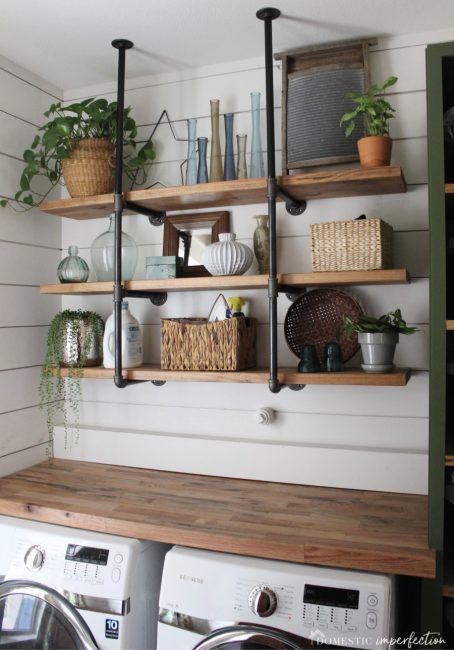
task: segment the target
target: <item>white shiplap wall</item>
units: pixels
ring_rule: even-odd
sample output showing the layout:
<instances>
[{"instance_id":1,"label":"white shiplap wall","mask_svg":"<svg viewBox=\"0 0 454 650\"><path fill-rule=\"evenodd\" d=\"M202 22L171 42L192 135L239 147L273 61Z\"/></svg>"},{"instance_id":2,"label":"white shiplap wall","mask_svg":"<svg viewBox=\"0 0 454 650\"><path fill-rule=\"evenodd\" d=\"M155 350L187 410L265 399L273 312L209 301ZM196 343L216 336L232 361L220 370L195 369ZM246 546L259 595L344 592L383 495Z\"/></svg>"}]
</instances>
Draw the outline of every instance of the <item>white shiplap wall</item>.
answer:
<instances>
[{"instance_id":1,"label":"white shiplap wall","mask_svg":"<svg viewBox=\"0 0 454 650\"><path fill-rule=\"evenodd\" d=\"M58 431L56 453L61 456L171 470L345 487L425 493L427 489L428 401L428 239L425 80L424 50L430 36L423 39L383 41L371 52L371 81L379 82L392 73L400 78L391 98L398 114L391 127L394 141L393 162L403 166L408 184L407 194L312 201L301 218L288 215L282 205L278 206L278 247L280 272L311 270L309 223L352 218L362 213L386 219L395 230L395 267L406 266L412 275L412 284L403 286L351 288L367 309L377 314L401 307L408 322L421 329L415 336L401 338L395 362L417 369L405 388L307 386L301 393L284 389L274 396L266 386L223 384L190 384L168 383L159 389L148 383L119 390L110 382L84 381L80 437L64 448L62 431ZM257 90L265 96L263 60L256 60L152 78L127 81L126 103L131 105L144 138L165 107L182 138L186 135L186 118L197 117L197 135L210 136L209 99L220 98L221 113L235 112L234 132L250 132L250 91ZM159 362L159 327L160 317L206 315L218 292L170 294L165 307L153 308L148 301L130 300L131 310L143 325L146 361ZM160 181L168 185L180 183L179 163L185 158L186 144L172 140L168 126L162 124L155 134L157 161L150 173L149 182ZM141 251L135 278L145 277L145 255L161 254L162 230L151 227L143 216L124 217L124 229L136 238ZM90 241L107 227L107 219L80 223L63 219L63 248L76 243L89 263ZM266 292L242 292L250 301L251 313L259 318L259 361L267 361L268 311ZM230 208L231 228L242 242L252 245L253 215L267 210L265 205ZM111 297L64 297L63 305L95 309L107 318L112 306ZM295 365L298 361L287 348L283 334L283 323L289 303L283 295L278 300L279 360L282 365ZM277 164L280 169L280 68L275 68L275 108L277 140ZM65 95L67 100L102 93L114 99L113 87L78 89ZM266 428L256 423L255 413L262 405L274 408L278 416ZM264 113L262 142L266 142Z\"/></svg>"},{"instance_id":2,"label":"white shiplap wall","mask_svg":"<svg viewBox=\"0 0 454 650\"><path fill-rule=\"evenodd\" d=\"M398 348L397 363L418 369L406 388L307 387L299 394L285 389L273 396L265 386L168 383L160 389L146 383L120 391L109 382L84 381L80 439L64 448L60 429L56 453L62 456L169 469L283 481L414 492L427 491L428 376L428 250L425 82L424 53L426 43L454 38L454 32L380 41L371 55L372 81L380 81L390 73L400 77L393 99L398 115L391 128L395 140L393 161L403 165L410 190L404 195L312 201L303 217L290 217L280 205L278 211L280 271L310 271L309 223L355 217L361 212L386 219L395 229L395 266L407 266L413 278L412 285L400 287L360 287L352 289L368 308L378 313L401 306L408 321L422 330L416 336L404 338ZM107 221L72 222L32 211L24 214L7 209L0 213L0 291L4 306L0 316L0 473L7 473L43 458L46 434L43 413L36 407L39 366L44 354L46 327L60 305L59 298L38 295L36 286L54 280L61 247L76 243L89 262L89 243L107 226ZM126 102L134 107L134 114L145 137L162 110L166 107L181 137L186 136L185 119L198 117L198 135L210 136L209 98L221 99L221 112L235 112L235 132L250 132L249 91L258 90L264 94L264 72L262 59L146 79L128 80ZM58 90L2 59L0 69L3 93L0 102L0 196L12 196L21 170L20 155L29 144L43 113ZM131 309L143 325L147 361L159 361L159 319L166 316L206 314L217 293L171 294L164 308L154 308L146 301L131 301ZM179 183L179 164L185 156L185 144L173 142L167 125L156 131L157 164L153 166L150 179L169 184ZM152 228L144 217L125 217L124 226L140 244L140 261L136 277L143 277L145 256L161 252L162 230ZM265 206L247 206L231 209L232 228L243 242L251 244L255 215L265 210ZM267 335L267 300L263 292L244 292L260 322L259 335L260 359L266 359ZM64 298L63 305L96 309L106 318L112 306L109 297ZM287 301L279 297L280 363L295 364L297 360L287 349L282 333ZM255 411L265 405L276 409L277 419L267 427L256 424ZM104 93L114 98L114 88L108 86L66 92L66 99ZM279 149L280 95L280 72L276 67L275 90L277 145Z\"/></svg>"},{"instance_id":3,"label":"white shiplap wall","mask_svg":"<svg viewBox=\"0 0 454 650\"><path fill-rule=\"evenodd\" d=\"M45 280L51 281L61 253L61 225L59 220L34 210L27 212L17 212L10 207L0 210L0 368L0 476L40 461L45 457L47 434L44 412L38 408L39 368L44 357L47 327L53 314L60 309L60 298L38 296L37 286ZM15 196L22 167L22 153L30 144L38 127L44 119L42 114L56 97L61 97L61 91L5 59L0 59L0 82L2 89L0 96L0 194L2 198Z\"/></svg>"}]
</instances>

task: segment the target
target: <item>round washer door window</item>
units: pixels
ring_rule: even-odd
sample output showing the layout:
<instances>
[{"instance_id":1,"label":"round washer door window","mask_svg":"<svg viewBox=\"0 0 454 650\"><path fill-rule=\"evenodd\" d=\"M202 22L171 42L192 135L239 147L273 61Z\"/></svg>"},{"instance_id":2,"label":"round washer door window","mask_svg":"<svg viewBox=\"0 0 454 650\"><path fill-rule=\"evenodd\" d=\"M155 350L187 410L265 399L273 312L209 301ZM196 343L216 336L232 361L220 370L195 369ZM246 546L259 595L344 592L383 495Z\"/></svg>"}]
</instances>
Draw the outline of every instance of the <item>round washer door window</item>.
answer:
<instances>
[{"instance_id":1,"label":"round washer door window","mask_svg":"<svg viewBox=\"0 0 454 650\"><path fill-rule=\"evenodd\" d=\"M98 647L85 621L73 606L55 590L36 583L20 580L13 580L0 583L0 649L12 648L16 649L39 650L46 648L65 648L65 650L96 650Z\"/></svg>"},{"instance_id":2,"label":"round washer door window","mask_svg":"<svg viewBox=\"0 0 454 650\"><path fill-rule=\"evenodd\" d=\"M307 648L312 648L312 641L306 639L302 639L295 640L290 636L279 631L252 625L239 625L220 629L211 634L198 643L193 650L304 650Z\"/></svg>"}]
</instances>

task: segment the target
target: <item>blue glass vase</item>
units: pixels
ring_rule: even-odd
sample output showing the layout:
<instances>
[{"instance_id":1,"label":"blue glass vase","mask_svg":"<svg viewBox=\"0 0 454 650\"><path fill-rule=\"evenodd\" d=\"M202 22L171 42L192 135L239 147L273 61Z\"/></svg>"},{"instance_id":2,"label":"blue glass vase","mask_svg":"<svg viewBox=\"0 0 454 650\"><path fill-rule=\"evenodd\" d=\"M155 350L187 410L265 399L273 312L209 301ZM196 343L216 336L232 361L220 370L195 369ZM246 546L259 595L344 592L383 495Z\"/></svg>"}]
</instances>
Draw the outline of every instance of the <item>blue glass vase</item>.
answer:
<instances>
[{"instance_id":1,"label":"blue glass vase","mask_svg":"<svg viewBox=\"0 0 454 650\"><path fill-rule=\"evenodd\" d=\"M260 108L261 92L251 92L251 105L252 127L251 155L250 162L250 172L249 176L252 178L260 177L264 177L264 167L263 154L261 140L261 117Z\"/></svg>"},{"instance_id":2,"label":"blue glass vase","mask_svg":"<svg viewBox=\"0 0 454 650\"><path fill-rule=\"evenodd\" d=\"M197 137L198 158L198 162L197 183L208 183L207 155L207 149L208 137Z\"/></svg>"},{"instance_id":3,"label":"blue glass vase","mask_svg":"<svg viewBox=\"0 0 454 650\"><path fill-rule=\"evenodd\" d=\"M193 118L187 119L188 138L188 142L187 163L185 185L197 184L197 145L196 134L197 120Z\"/></svg>"},{"instance_id":4,"label":"blue glass vase","mask_svg":"<svg viewBox=\"0 0 454 650\"><path fill-rule=\"evenodd\" d=\"M235 169L235 165L233 143L233 113L224 113L225 137L225 146L224 169L224 180L232 180L236 178Z\"/></svg>"}]
</instances>

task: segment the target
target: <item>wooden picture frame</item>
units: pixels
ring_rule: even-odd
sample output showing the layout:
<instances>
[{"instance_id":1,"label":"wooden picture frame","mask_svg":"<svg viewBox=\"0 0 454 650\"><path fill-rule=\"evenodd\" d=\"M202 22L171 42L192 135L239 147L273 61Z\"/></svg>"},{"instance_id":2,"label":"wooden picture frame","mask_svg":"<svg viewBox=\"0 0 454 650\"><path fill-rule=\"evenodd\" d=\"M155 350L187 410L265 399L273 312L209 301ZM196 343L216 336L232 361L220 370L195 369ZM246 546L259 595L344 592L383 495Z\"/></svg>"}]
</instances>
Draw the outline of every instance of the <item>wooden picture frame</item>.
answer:
<instances>
[{"instance_id":1,"label":"wooden picture frame","mask_svg":"<svg viewBox=\"0 0 454 650\"><path fill-rule=\"evenodd\" d=\"M217 242L219 233L230 232L230 213L226 211L211 212L171 215L166 216L164 223L163 244L163 256L178 256L179 250L184 249L183 260L183 266L180 276L187 277L212 276L202 264L189 264L188 261L192 238L194 231L203 231L209 229L208 237L209 243L213 243Z\"/></svg>"}]
</instances>

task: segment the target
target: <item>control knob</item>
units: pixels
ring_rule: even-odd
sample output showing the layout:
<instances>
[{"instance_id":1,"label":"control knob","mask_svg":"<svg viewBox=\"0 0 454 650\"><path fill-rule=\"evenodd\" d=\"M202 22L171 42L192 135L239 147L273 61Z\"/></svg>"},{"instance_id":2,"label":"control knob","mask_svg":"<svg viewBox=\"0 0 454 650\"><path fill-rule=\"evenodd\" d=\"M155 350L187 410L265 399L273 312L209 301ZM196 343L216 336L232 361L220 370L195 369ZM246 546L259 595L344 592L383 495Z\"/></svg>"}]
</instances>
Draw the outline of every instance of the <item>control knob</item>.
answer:
<instances>
[{"instance_id":1,"label":"control knob","mask_svg":"<svg viewBox=\"0 0 454 650\"><path fill-rule=\"evenodd\" d=\"M45 559L45 551L41 546L35 545L29 548L25 554L24 559L24 563L28 570L33 571L39 571L42 567L44 563Z\"/></svg>"},{"instance_id":2,"label":"control knob","mask_svg":"<svg viewBox=\"0 0 454 650\"><path fill-rule=\"evenodd\" d=\"M262 618L271 616L275 611L277 607L277 601L278 601L276 593L268 586L262 585L254 587L249 595L248 602L249 606L254 614Z\"/></svg>"}]
</instances>

